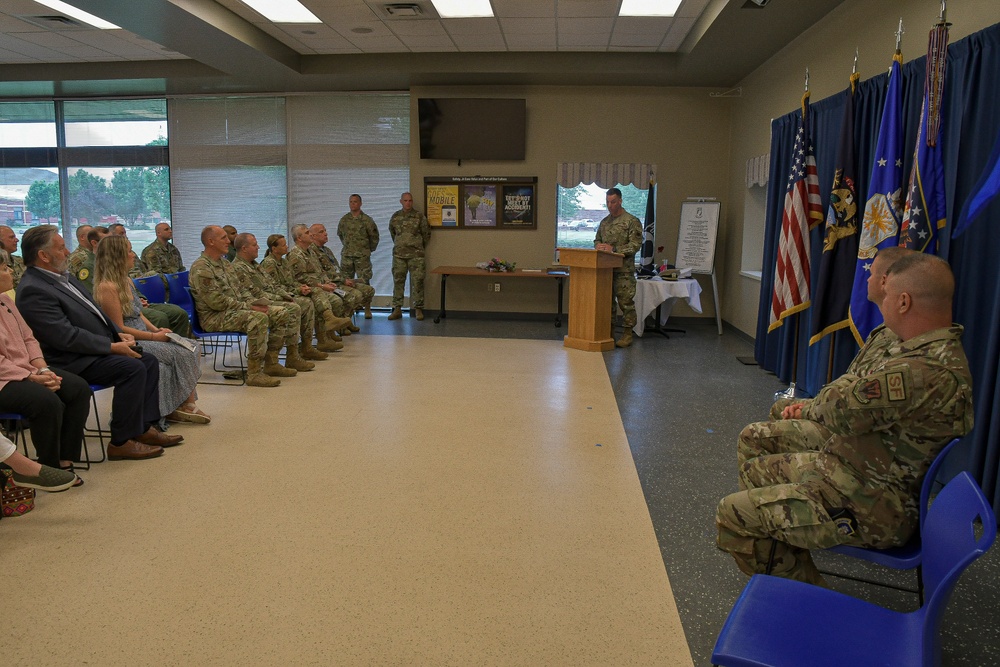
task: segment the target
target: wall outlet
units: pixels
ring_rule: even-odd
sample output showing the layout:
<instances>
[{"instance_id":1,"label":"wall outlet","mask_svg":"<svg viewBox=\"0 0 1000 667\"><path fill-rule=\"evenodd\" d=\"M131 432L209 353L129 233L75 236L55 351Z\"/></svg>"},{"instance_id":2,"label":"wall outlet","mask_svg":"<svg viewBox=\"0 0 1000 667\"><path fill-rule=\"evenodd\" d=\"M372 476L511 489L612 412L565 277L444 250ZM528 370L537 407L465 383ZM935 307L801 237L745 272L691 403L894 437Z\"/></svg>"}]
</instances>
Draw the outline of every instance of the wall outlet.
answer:
<instances>
[{"instance_id":1,"label":"wall outlet","mask_svg":"<svg viewBox=\"0 0 1000 667\"><path fill-rule=\"evenodd\" d=\"M495 282L495 292L500 292L501 290L501 283L497 282L496 284Z\"/></svg>"},{"instance_id":2,"label":"wall outlet","mask_svg":"<svg viewBox=\"0 0 1000 667\"><path fill-rule=\"evenodd\" d=\"M494 290L494 284L491 282L487 284L487 291L489 292L493 292Z\"/></svg>"}]
</instances>

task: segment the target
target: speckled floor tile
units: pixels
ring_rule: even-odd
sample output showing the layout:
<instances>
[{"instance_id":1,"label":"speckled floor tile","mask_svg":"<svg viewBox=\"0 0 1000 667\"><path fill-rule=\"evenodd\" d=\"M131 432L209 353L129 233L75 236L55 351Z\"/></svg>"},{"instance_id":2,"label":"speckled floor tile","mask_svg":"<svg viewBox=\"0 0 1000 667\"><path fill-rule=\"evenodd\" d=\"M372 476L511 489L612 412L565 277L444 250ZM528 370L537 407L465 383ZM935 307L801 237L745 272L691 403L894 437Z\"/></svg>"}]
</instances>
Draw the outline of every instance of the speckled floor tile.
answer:
<instances>
[{"instance_id":1,"label":"speckled floor tile","mask_svg":"<svg viewBox=\"0 0 1000 667\"><path fill-rule=\"evenodd\" d=\"M62 494L42 494L32 514L0 524L4 563L22 568L20 601L31 604L32 614L5 614L4 656L8 662L40 664L606 665L693 664L602 355L563 349L557 341L413 336L362 335L348 338L346 350L275 389L201 386L201 406L215 417L211 426L175 425L187 442L152 461L103 463L84 475L86 485Z\"/></svg>"}]
</instances>

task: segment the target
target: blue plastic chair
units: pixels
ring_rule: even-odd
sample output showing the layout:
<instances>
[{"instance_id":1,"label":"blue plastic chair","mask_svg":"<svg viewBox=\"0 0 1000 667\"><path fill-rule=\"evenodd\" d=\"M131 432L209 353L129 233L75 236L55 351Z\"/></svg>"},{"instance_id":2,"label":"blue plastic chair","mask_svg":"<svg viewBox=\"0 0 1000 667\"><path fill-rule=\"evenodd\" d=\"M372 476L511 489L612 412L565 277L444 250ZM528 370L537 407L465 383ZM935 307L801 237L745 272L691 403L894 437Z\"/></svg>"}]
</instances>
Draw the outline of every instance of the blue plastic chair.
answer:
<instances>
[{"instance_id":1,"label":"blue plastic chair","mask_svg":"<svg viewBox=\"0 0 1000 667\"><path fill-rule=\"evenodd\" d=\"M922 543L921 532L927 515L931 492L938 473L945 459L953 448L960 442L961 438L956 438L942 448L929 467L921 485L918 528L907 544L896 548L877 549L844 545L838 545L827 550L828 551L874 563L896 570L907 570L917 568L917 590L906 588L889 583L824 571L825 574L904 591L918 593L920 604L924 601L921 561L922 557Z\"/></svg>"},{"instance_id":2,"label":"blue plastic chair","mask_svg":"<svg viewBox=\"0 0 1000 667\"><path fill-rule=\"evenodd\" d=\"M191 296L187 289L189 285L189 271L176 272L178 273L164 274L169 292L169 302L182 308L188 312L189 318L194 319L194 305Z\"/></svg>"},{"instance_id":3,"label":"blue plastic chair","mask_svg":"<svg viewBox=\"0 0 1000 667\"><path fill-rule=\"evenodd\" d=\"M213 370L218 373L224 373L234 369L242 372L240 385L245 384L246 380L245 366L243 360L242 341L245 336L244 332L232 331L218 331L208 332L202 329L196 308L192 308L192 333L202 346L203 355L213 354ZM226 363L226 354L231 347L236 347L239 364L235 366ZM233 382L220 382L208 381L199 379L198 384L233 385ZM190 286L183 287L193 307L194 301L190 291ZM221 361L218 351L222 348Z\"/></svg>"},{"instance_id":4,"label":"blue plastic chair","mask_svg":"<svg viewBox=\"0 0 1000 667\"><path fill-rule=\"evenodd\" d=\"M996 518L987 499L969 474L963 471L944 487L929 510L923 530L923 569L929 600L914 612L897 612L828 589L769 575L754 575L734 605L722 629L713 652L712 663L724 667L800 666L827 667L891 665L897 667L938 665L940 661L940 625L946 605L962 572L993 545L996 535ZM982 536L976 539L977 521L981 521Z\"/></svg>"},{"instance_id":5,"label":"blue plastic chair","mask_svg":"<svg viewBox=\"0 0 1000 667\"><path fill-rule=\"evenodd\" d=\"M149 303L162 303L166 302L166 287L162 279L159 275L146 277L134 278L133 282L136 288L146 299Z\"/></svg>"},{"instance_id":6,"label":"blue plastic chair","mask_svg":"<svg viewBox=\"0 0 1000 667\"><path fill-rule=\"evenodd\" d=\"M25 417L18 413L0 413L0 422L9 422L9 426L6 430L14 435L11 439L15 446L20 442L23 448L25 457L29 455L27 441L24 428L24 423Z\"/></svg>"}]
</instances>

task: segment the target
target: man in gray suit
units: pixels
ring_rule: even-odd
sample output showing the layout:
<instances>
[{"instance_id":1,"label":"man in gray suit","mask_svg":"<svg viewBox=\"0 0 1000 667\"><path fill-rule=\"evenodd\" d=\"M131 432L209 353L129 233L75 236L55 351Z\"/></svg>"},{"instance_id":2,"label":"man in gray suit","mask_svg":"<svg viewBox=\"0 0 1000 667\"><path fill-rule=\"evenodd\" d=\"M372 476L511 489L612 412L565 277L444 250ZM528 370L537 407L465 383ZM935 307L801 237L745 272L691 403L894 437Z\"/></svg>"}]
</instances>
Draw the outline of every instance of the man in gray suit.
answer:
<instances>
[{"instance_id":1,"label":"man in gray suit","mask_svg":"<svg viewBox=\"0 0 1000 667\"><path fill-rule=\"evenodd\" d=\"M180 444L182 437L164 434L152 425L159 421L158 394L159 367L155 357L136 351L134 338L118 329L97 306L82 283L68 273L68 250L55 225L45 225L29 229L22 238L22 253L27 269L17 289L18 308L40 344L47 362L83 377L88 383L114 387L111 422L111 443L107 450L109 459L144 459L159 456L165 447Z\"/></svg>"}]
</instances>

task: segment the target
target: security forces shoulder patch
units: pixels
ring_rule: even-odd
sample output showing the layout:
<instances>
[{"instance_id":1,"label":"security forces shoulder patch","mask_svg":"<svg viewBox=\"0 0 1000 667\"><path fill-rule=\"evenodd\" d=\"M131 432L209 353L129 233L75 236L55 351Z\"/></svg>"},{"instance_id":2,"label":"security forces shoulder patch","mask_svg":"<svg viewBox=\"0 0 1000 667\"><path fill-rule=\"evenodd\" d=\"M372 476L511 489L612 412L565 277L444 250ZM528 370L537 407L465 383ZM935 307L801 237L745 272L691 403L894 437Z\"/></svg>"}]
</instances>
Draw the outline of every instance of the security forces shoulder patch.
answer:
<instances>
[{"instance_id":1,"label":"security forces shoulder patch","mask_svg":"<svg viewBox=\"0 0 1000 667\"><path fill-rule=\"evenodd\" d=\"M903 372L891 372L886 374L887 396L889 401L902 401L907 399L907 389Z\"/></svg>"},{"instance_id":2,"label":"security forces shoulder patch","mask_svg":"<svg viewBox=\"0 0 1000 667\"><path fill-rule=\"evenodd\" d=\"M853 392L856 399L863 404L867 404L873 400L877 400L882 398L882 389L881 382L878 378L856 383Z\"/></svg>"}]
</instances>

